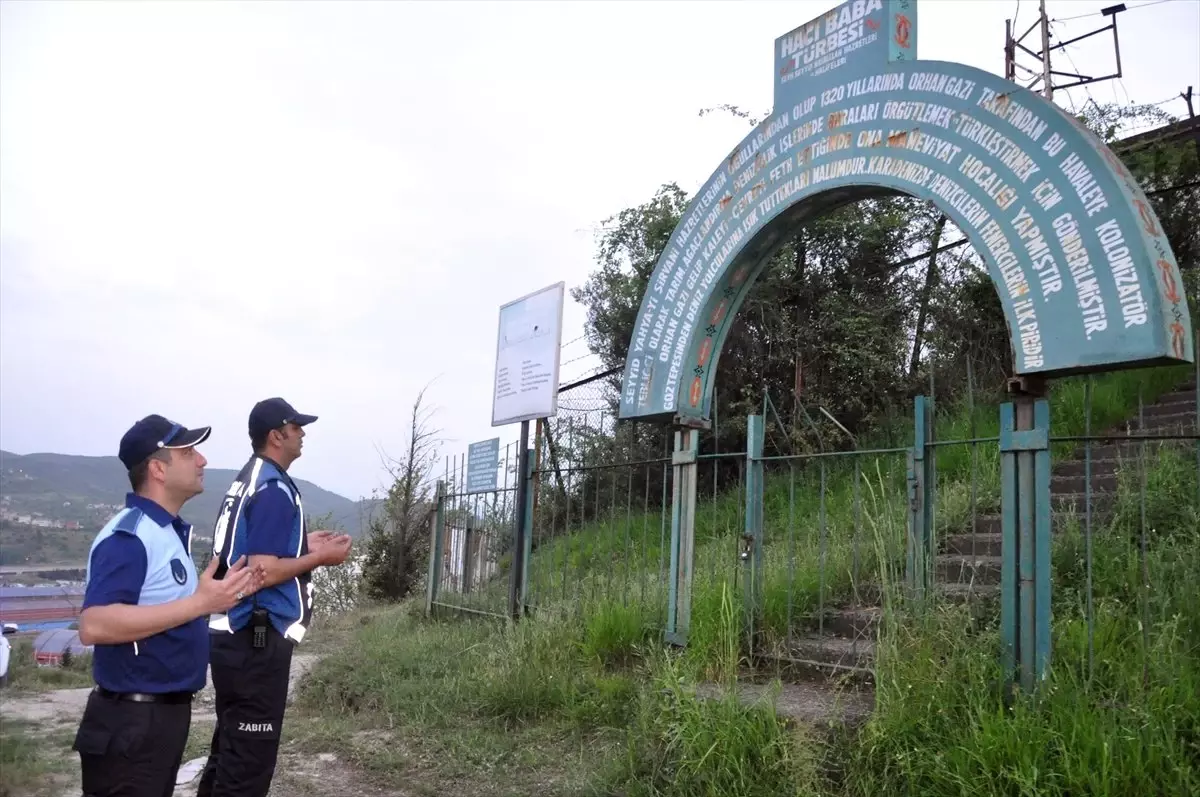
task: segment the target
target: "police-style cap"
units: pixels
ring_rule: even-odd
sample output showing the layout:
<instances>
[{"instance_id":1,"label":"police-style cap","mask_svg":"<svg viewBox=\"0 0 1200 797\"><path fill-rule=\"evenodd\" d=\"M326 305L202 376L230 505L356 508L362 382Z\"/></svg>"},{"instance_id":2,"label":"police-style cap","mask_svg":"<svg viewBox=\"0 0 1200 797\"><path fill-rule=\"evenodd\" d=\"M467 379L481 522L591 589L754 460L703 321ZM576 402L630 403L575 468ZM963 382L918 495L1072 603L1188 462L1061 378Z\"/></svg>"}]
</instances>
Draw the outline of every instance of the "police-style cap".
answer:
<instances>
[{"instance_id":1,"label":"police-style cap","mask_svg":"<svg viewBox=\"0 0 1200 797\"><path fill-rule=\"evenodd\" d=\"M131 470L160 449L183 449L198 445L208 438L211 432L211 427L207 426L194 429L189 429L160 415L154 414L145 417L135 423L121 438L118 456L127 469Z\"/></svg>"},{"instance_id":2,"label":"police-style cap","mask_svg":"<svg viewBox=\"0 0 1200 797\"><path fill-rule=\"evenodd\" d=\"M317 420L317 416L299 413L288 402L281 398L275 397L259 401L251 411L249 418L249 433L251 437L261 435L290 423L300 426L304 426Z\"/></svg>"}]
</instances>

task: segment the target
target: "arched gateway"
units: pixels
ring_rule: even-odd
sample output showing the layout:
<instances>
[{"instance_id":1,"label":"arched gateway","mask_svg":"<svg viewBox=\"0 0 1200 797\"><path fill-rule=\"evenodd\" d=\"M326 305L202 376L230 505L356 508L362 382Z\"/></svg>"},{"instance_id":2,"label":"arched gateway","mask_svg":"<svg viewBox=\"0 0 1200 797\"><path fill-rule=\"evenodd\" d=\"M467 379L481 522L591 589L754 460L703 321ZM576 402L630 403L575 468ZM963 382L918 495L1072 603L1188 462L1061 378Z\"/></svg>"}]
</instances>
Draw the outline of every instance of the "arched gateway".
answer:
<instances>
[{"instance_id":1,"label":"arched gateway","mask_svg":"<svg viewBox=\"0 0 1200 797\"><path fill-rule=\"evenodd\" d=\"M655 268L640 307L625 366L619 414L623 418L670 417L687 426L709 418L715 372L725 338L740 305L766 261L800 223L840 205L871 197L902 193L932 202L964 232L987 264L1008 321L1017 374L1048 376L1194 360L1193 336L1177 263L1147 198L1113 152L1052 102L999 77L962 64L916 60L916 0L852 0L776 40L774 111L724 159L692 201Z\"/></svg>"},{"instance_id":2,"label":"arched gateway","mask_svg":"<svg viewBox=\"0 0 1200 797\"><path fill-rule=\"evenodd\" d=\"M916 0L852 0L775 40L773 112L723 160L696 196L673 233L643 295L625 364L619 411L623 419L656 418L676 421L667 640L683 645L689 633L698 429L709 421L717 364L733 318L764 265L800 223L840 205L871 197L905 194L932 202L963 231L985 261L1002 302L1018 376L1039 377L1194 361L1193 335L1177 263L1151 205L1126 168L1104 144L1051 102L1007 81L963 64L916 60ZM1003 552L1001 614L1006 664L1028 689L1047 672L1050 649L1050 480L1048 403L1028 393L1001 408ZM762 513L762 418L748 418L743 590L750 626L761 607L763 568ZM931 472L922 431L909 452L907 581L924 590L933 553ZM929 404L917 397L917 429L927 429Z\"/></svg>"}]
</instances>

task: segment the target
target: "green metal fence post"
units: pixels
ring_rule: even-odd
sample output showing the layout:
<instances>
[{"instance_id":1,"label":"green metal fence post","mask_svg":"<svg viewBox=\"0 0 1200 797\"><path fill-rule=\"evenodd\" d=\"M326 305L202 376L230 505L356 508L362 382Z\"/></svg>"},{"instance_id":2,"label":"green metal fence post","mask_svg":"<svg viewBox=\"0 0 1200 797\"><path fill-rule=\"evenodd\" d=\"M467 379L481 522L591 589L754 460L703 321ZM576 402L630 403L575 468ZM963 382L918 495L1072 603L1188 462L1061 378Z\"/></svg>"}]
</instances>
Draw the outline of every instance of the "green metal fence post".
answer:
<instances>
[{"instance_id":1,"label":"green metal fence post","mask_svg":"<svg viewBox=\"0 0 1200 797\"><path fill-rule=\"evenodd\" d=\"M464 595L469 594L472 586L472 568L474 561L472 552L477 536L474 516L468 516L463 529L461 555L461 569L462 575L460 592Z\"/></svg>"},{"instance_id":2,"label":"green metal fence post","mask_svg":"<svg viewBox=\"0 0 1200 797\"><path fill-rule=\"evenodd\" d=\"M906 558L906 578L911 597L924 598L931 581L930 565L933 558L933 469L935 457L934 450L927 445L932 436L932 400L920 395L914 398L914 444L909 455L908 478L909 500L909 516Z\"/></svg>"},{"instance_id":3,"label":"green metal fence post","mask_svg":"<svg viewBox=\"0 0 1200 797\"><path fill-rule=\"evenodd\" d=\"M1017 466L1015 454L1009 449L1015 428L1014 406L1010 402L1000 405L1001 491L1001 531L1002 535L1001 596L1002 668L1007 675L1016 674L1018 665L1018 598L1019 594L1018 561L1019 556Z\"/></svg>"},{"instance_id":4,"label":"green metal fence post","mask_svg":"<svg viewBox=\"0 0 1200 797\"><path fill-rule=\"evenodd\" d=\"M748 653L754 653L755 628L758 628L762 610L764 586L763 561L763 518L764 468L762 459L764 444L764 416L750 415L747 420L746 488L745 527L741 557L744 563L744 618Z\"/></svg>"},{"instance_id":5,"label":"green metal fence post","mask_svg":"<svg viewBox=\"0 0 1200 797\"><path fill-rule=\"evenodd\" d=\"M690 629L691 592L694 561L694 528L699 430L683 427L675 432L675 449L672 456L673 471L671 525L671 535L668 613L664 639L671 644L685 647Z\"/></svg>"},{"instance_id":6,"label":"green metal fence post","mask_svg":"<svg viewBox=\"0 0 1200 797\"><path fill-rule=\"evenodd\" d=\"M1051 567L1050 414L1042 383L1024 377L1009 385L1015 401L1001 406L1000 444L1002 463L1002 553L1001 622L1004 669L1029 693L1047 676L1050 661Z\"/></svg>"},{"instance_id":7,"label":"green metal fence post","mask_svg":"<svg viewBox=\"0 0 1200 797\"><path fill-rule=\"evenodd\" d=\"M529 574L532 556L535 495L535 490L528 488L525 492L525 503L523 539L524 543L521 553L523 560L521 570L520 601L523 615L527 615L529 611ZM535 452L529 452L525 458L525 482L530 485L534 484L535 466Z\"/></svg>"},{"instance_id":8,"label":"green metal fence post","mask_svg":"<svg viewBox=\"0 0 1200 797\"><path fill-rule=\"evenodd\" d=\"M517 467L516 504L516 515L513 528L512 563L509 585L509 597L508 614L514 621L522 618L521 588L524 582L524 558L525 542L527 497L531 491L528 477L529 443L529 421L522 421L521 425Z\"/></svg>"},{"instance_id":9,"label":"green metal fence post","mask_svg":"<svg viewBox=\"0 0 1200 797\"><path fill-rule=\"evenodd\" d=\"M434 604L438 598L442 567L444 532L444 504L446 488L445 482L438 480L435 494L436 506L435 516L431 531L429 568L427 578L426 616L432 614Z\"/></svg>"},{"instance_id":10,"label":"green metal fence post","mask_svg":"<svg viewBox=\"0 0 1200 797\"><path fill-rule=\"evenodd\" d=\"M1035 432L1039 432L1044 443L1033 454L1035 475L1034 479L1035 559L1035 637L1034 672L1039 683L1048 676L1051 656L1051 603L1052 563L1051 559L1052 511L1051 484L1052 468L1049 443L1050 433L1050 410L1048 400L1043 398L1036 401L1033 408L1033 423Z\"/></svg>"}]
</instances>

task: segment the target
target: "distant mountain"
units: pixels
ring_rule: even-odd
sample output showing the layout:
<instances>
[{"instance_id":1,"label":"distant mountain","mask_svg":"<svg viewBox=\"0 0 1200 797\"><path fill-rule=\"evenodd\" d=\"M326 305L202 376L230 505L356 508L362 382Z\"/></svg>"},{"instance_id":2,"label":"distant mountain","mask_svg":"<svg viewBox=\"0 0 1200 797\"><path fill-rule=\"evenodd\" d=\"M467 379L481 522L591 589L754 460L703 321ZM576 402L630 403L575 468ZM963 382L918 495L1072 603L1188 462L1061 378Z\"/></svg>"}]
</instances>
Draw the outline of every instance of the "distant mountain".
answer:
<instances>
[{"instance_id":1,"label":"distant mountain","mask_svg":"<svg viewBox=\"0 0 1200 797\"><path fill-rule=\"evenodd\" d=\"M96 531L116 511L112 505L123 505L124 497L130 488L125 469L117 458L43 453L22 455L0 450L0 498L5 518L22 515L78 524L82 531ZM369 514L379 503L373 500L354 501L297 478L307 515L315 517L333 513L333 525L357 537L366 527ZM205 468L205 491L184 505L182 514L203 537L210 535L224 492L237 474L234 469Z\"/></svg>"}]
</instances>

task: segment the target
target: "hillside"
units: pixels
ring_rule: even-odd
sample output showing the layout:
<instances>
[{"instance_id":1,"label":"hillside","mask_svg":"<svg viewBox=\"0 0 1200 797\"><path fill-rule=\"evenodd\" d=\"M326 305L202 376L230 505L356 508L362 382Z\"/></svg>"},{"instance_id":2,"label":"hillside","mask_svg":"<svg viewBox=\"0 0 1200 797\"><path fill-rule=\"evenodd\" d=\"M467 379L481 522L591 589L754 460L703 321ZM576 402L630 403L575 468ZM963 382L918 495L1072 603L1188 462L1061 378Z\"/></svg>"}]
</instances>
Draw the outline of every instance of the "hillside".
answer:
<instances>
[{"instance_id":1,"label":"hillside","mask_svg":"<svg viewBox=\"0 0 1200 797\"><path fill-rule=\"evenodd\" d=\"M113 506L122 504L129 487L125 470L117 458L41 453L22 455L0 450L0 492L6 513L40 515L46 519L78 523L81 531L94 531L113 513ZM308 514L313 517L332 513L334 524L357 537L365 525L367 511L374 505L374 501L355 501L326 490L308 481L297 479ZM216 516L224 490L237 474L235 470L209 467L205 473L206 492L192 499L184 508L183 516L195 525L199 532L206 535Z\"/></svg>"}]
</instances>

